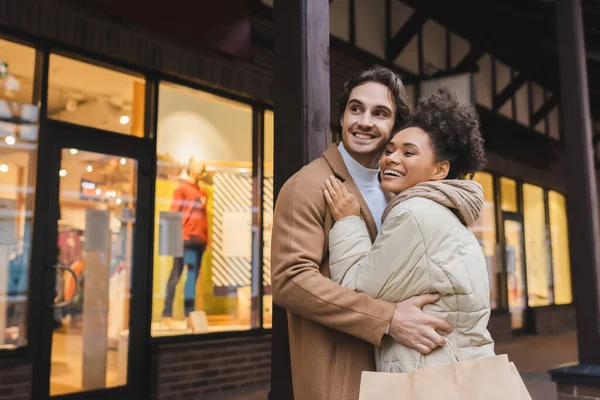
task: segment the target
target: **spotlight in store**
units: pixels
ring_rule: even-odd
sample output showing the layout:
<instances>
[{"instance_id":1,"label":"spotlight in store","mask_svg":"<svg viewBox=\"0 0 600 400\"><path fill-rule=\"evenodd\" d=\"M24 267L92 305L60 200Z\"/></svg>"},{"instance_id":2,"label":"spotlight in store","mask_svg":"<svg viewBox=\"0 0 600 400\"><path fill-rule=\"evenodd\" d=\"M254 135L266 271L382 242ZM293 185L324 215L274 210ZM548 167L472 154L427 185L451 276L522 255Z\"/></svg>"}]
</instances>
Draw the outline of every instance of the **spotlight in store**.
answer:
<instances>
[{"instance_id":1,"label":"spotlight in store","mask_svg":"<svg viewBox=\"0 0 600 400\"><path fill-rule=\"evenodd\" d=\"M123 201L119 198L117 199L116 200L116 204L120 205L122 202Z\"/></svg>"},{"instance_id":2,"label":"spotlight in store","mask_svg":"<svg viewBox=\"0 0 600 400\"><path fill-rule=\"evenodd\" d=\"M93 170L92 166L87 166L86 170L88 171L86 172L92 172Z\"/></svg>"},{"instance_id":3,"label":"spotlight in store","mask_svg":"<svg viewBox=\"0 0 600 400\"><path fill-rule=\"evenodd\" d=\"M110 192L111 197L115 197L116 195L116 190L115 192L114 190Z\"/></svg>"},{"instance_id":4,"label":"spotlight in store","mask_svg":"<svg viewBox=\"0 0 600 400\"><path fill-rule=\"evenodd\" d=\"M129 123L130 121L130 117L126 115L122 115L120 118L119 122L123 125L125 125Z\"/></svg>"},{"instance_id":5,"label":"spotlight in store","mask_svg":"<svg viewBox=\"0 0 600 400\"><path fill-rule=\"evenodd\" d=\"M70 150L70 154L74 155L78 154L78 150L73 148L71 149Z\"/></svg>"},{"instance_id":6,"label":"spotlight in store","mask_svg":"<svg viewBox=\"0 0 600 400\"><path fill-rule=\"evenodd\" d=\"M0 172L4 172L2 173L8 172L9 169L7 164L1 164L0 167Z\"/></svg>"},{"instance_id":7,"label":"spotlight in store","mask_svg":"<svg viewBox=\"0 0 600 400\"><path fill-rule=\"evenodd\" d=\"M59 176L61 177L65 177L67 174L67 170L63 169L62 168L59 172Z\"/></svg>"},{"instance_id":8,"label":"spotlight in store","mask_svg":"<svg viewBox=\"0 0 600 400\"><path fill-rule=\"evenodd\" d=\"M120 163L121 165L125 165L126 164L126 160L125 158L121 158Z\"/></svg>"},{"instance_id":9,"label":"spotlight in store","mask_svg":"<svg viewBox=\"0 0 600 400\"><path fill-rule=\"evenodd\" d=\"M95 194L96 192L96 195L100 196L102 192L101 189L96 189Z\"/></svg>"},{"instance_id":10,"label":"spotlight in store","mask_svg":"<svg viewBox=\"0 0 600 400\"><path fill-rule=\"evenodd\" d=\"M5 138L5 142L9 145L14 145L16 141L14 137L12 136L8 136Z\"/></svg>"}]
</instances>

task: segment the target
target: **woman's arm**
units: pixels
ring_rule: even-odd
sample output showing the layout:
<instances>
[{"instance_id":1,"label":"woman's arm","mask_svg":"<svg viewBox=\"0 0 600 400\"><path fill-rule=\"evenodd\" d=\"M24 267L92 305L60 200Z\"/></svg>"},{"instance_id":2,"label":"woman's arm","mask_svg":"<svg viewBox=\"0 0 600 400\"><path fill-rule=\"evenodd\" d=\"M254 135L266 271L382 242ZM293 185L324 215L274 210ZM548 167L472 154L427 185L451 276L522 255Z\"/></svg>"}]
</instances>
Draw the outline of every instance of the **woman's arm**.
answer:
<instances>
[{"instance_id":1,"label":"woman's arm","mask_svg":"<svg viewBox=\"0 0 600 400\"><path fill-rule=\"evenodd\" d=\"M397 206L387 217L373 246L368 249L361 231L365 229L364 222L349 218L336 223L329 236L331 253L330 258L330 269L332 278L336 277L335 281L343 285L368 294L372 297L397 302L419 293L420 288L426 279L414 273L419 265L426 266L425 245L417 222L410 210ZM418 271L428 271L424 268ZM411 290L406 290L410 284Z\"/></svg>"}]
</instances>

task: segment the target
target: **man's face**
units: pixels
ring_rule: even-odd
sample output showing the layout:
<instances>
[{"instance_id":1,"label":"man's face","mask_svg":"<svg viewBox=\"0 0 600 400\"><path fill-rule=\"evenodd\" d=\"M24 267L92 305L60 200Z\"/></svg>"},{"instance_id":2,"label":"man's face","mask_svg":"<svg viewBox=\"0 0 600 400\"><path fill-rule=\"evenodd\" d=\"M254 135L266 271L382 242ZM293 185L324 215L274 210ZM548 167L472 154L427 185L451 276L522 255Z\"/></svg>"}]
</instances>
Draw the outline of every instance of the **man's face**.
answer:
<instances>
[{"instance_id":1,"label":"man's face","mask_svg":"<svg viewBox=\"0 0 600 400\"><path fill-rule=\"evenodd\" d=\"M385 85L374 82L368 82L354 88L351 92L343 115L340 121L342 129L342 139L344 146L348 153L362 165L368 168L376 168L381 153L388 141L395 122L395 108L388 89Z\"/></svg>"}]
</instances>

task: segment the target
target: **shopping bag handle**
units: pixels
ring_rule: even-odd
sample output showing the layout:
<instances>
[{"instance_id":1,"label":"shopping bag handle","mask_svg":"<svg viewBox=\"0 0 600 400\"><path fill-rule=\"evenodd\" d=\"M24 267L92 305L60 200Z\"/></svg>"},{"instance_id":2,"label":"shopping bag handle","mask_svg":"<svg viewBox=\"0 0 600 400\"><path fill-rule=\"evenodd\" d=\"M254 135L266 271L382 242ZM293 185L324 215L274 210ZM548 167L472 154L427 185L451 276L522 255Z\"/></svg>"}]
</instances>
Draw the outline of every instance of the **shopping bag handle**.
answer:
<instances>
[{"instance_id":1,"label":"shopping bag handle","mask_svg":"<svg viewBox=\"0 0 600 400\"><path fill-rule=\"evenodd\" d=\"M462 360L458 349L456 345L451 341L448 338L444 337L446 344L447 345L443 346L446 351L452 356L455 362L461 362ZM419 353L419 356L416 363L415 368L416 369L424 368L424 358L425 356L421 353Z\"/></svg>"}]
</instances>

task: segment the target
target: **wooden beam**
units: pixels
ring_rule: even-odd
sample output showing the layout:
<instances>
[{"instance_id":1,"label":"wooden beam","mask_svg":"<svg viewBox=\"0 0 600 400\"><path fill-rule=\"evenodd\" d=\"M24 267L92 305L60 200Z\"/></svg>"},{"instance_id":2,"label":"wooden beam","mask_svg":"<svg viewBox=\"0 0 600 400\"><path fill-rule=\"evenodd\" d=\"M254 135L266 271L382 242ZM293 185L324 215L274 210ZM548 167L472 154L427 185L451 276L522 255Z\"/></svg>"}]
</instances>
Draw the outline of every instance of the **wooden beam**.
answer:
<instances>
[{"instance_id":1,"label":"wooden beam","mask_svg":"<svg viewBox=\"0 0 600 400\"><path fill-rule=\"evenodd\" d=\"M275 200L284 183L303 166L323 153L329 143L330 111L329 58L329 3L317 0L276 0L274 4L274 22L275 76L273 88L274 94L275 135L274 146L274 192ZM271 389L269 395L269 400L292 400L293 396L286 310L274 304L273 313L271 364Z\"/></svg>"},{"instance_id":2,"label":"wooden beam","mask_svg":"<svg viewBox=\"0 0 600 400\"><path fill-rule=\"evenodd\" d=\"M485 51L482 45L478 43L474 44L471 44L471 48L470 50L457 65L454 70L458 71L469 70L475 68L480 58L484 55Z\"/></svg>"},{"instance_id":3,"label":"wooden beam","mask_svg":"<svg viewBox=\"0 0 600 400\"><path fill-rule=\"evenodd\" d=\"M593 167L594 159L592 147L592 131L589 101L585 45L584 40L581 0L556 0L557 39L559 46L560 89L565 131L564 140L566 153L567 189L568 196L567 207L571 275L577 322L578 363L584 364L583 371L591 370L588 365L600 365L600 285L600 243L599 239L600 225L598 210L598 197L596 175ZM583 382L587 377L585 371L578 379Z\"/></svg>"},{"instance_id":4,"label":"wooden beam","mask_svg":"<svg viewBox=\"0 0 600 400\"><path fill-rule=\"evenodd\" d=\"M522 73L519 73L503 90L494 97L493 102L493 109L496 111L504 105L520 88L526 81L526 80Z\"/></svg>"},{"instance_id":5,"label":"wooden beam","mask_svg":"<svg viewBox=\"0 0 600 400\"><path fill-rule=\"evenodd\" d=\"M426 14L425 14L416 10L409 19L394 36L390 41L386 49L386 58L389 62L395 60L412 39L421 29L428 18Z\"/></svg>"},{"instance_id":6,"label":"wooden beam","mask_svg":"<svg viewBox=\"0 0 600 400\"><path fill-rule=\"evenodd\" d=\"M553 95L551 98L547 99L541 107L536 111L532 114L530 121L530 127L533 128L544 118L545 118L550 111L558 104L558 99L557 95Z\"/></svg>"}]
</instances>

